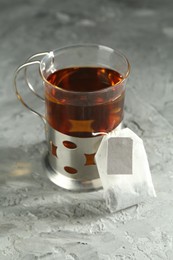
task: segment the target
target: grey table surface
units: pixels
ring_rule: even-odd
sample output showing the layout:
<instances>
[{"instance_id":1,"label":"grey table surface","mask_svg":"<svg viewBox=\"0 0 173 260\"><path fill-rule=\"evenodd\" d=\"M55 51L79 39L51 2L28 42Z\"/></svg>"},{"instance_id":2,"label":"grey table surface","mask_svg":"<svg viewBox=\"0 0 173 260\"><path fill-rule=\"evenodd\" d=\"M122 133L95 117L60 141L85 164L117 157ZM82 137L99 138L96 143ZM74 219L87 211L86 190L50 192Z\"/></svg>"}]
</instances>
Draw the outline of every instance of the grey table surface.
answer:
<instances>
[{"instance_id":1,"label":"grey table surface","mask_svg":"<svg viewBox=\"0 0 173 260\"><path fill-rule=\"evenodd\" d=\"M87 259L114 260L173 260L173 165L172 161L173 153L173 8L173 1L149 0L145 1L129 0L118 1L106 0L83 1L77 0L48 0L25 0L0 0L0 105L0 198L0 260L23 259L54 259L83 260ZM17 101L13 88L13 75L16 68L26 60L29 56L38 52L50 50L67 45L86 42L101 44L122 50L128 57L132 67L130 78L127 85L124 123L141 137L144 141L148 156L154 185L157 193L157 198L114 214L108 212L103 197L103 191L82 194L72 193L62 190L48 180L44 172L41 161L46 149L44 130L41 120L29 112ZM43 105L36 101L31 94L24 89L23 94L27 101L36 106L37 110L44 111Z\"/></svg>"}]
</instances>

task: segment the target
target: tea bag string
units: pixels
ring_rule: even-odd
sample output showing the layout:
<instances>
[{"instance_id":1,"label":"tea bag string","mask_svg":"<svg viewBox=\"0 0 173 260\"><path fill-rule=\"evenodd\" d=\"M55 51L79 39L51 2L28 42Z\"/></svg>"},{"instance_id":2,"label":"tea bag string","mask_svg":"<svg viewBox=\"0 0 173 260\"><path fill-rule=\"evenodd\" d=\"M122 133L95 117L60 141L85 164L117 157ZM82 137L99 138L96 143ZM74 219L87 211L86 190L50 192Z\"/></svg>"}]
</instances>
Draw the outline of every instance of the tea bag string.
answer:
<instances>
[{"instance_id":1,"label":"tea bag string","mask_svg":"<svg viewBox=\"0 0 173 260\"><path fill-rule=\"evenodd\" d=\"M91 134L95 137L99 135L108 136L109 136L109 135L117 130L119 130L123 128L122 123L121 121L116 127L109 132L101 132L103 131L93 133Z\"/></svg>"},{"instance_id":2,"label":"tea bag string","mask_svg":"<svg viewBox=\"0 0 173 260\"><path fill-rule=\"evenodd\" d=\"M93 133L91 134L95 137L99 135L108 135L110 133L104 132L95 132L97 133Z\"/></svg>"}]
</instances>

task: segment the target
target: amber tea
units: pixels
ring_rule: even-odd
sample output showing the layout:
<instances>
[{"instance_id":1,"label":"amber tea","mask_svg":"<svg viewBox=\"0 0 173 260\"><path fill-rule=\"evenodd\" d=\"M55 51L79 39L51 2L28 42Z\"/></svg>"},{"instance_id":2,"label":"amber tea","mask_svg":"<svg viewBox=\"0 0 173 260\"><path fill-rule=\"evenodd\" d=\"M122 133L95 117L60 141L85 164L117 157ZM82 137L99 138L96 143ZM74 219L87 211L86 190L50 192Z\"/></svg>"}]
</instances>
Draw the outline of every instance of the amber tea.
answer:
<instances>
[{"instance_id":1,"label":"amber tea","mask_svg":"<svg viewBox=\"0 0 173 260\"><path fill-rule=\"evenodd\" d=\"M123 119L124 103L126 82L130 71L130 65L126 57L118 50L114 50L106 46L94 44L81 44L77 45L67 46L44 53L39 53L32 56L28 59L26 63L20 66L15 73L14 82L15 90L17 96L24 106L42 119L44 123L48 152L44 159L44 167L48 175L49 179L57 185L68 190L79 191L89 191L101 188L102 184L95 157L105 134L109 133L115 129L121 128L121 123ZM19 92L17 79L20 72L24 71L24 81L33 94L38 98L45 102L45 113L43 114L27 104ZM31 70L27 70L31 66L35 66L37 69L39 64L39 69L38 73L41 77L41 82L43 83L44 95L40 95L36 90L36 86L32 85L33 80L30 80Z\"/></svg>"},{"instance_id":2,"label":"amber tea","mask_svg":"<svg viewBox=\"0 0 173 260\"><path fill-rule=\"evenodd\" d=\"M122 75L116 71L108 68L94 67L76 67L72 68L65 68L54 72L47 77L47 81L55 86L52 88L48 86L45 90L46 104L46 118L49 124L55 129L60 132L71 136L82 137L92 137L94 134L105 133L109 132L119 125L122 120L123 115L124 95L124 90L121 90L120 94L114 99L114 93L121 84L120 84L123 79ZM75 93L80 92L79 99L73 104L69 104L65 94L68 90ZM87 103L86 96L85 94L94 92L97 93L97 90L99 95L94 95L94 100L91 104ZM112 88L109 98L99 94L107 88ZM64 95L59 96L59 89L65 90L64 91Z\"/></svg>"}]
</instances>

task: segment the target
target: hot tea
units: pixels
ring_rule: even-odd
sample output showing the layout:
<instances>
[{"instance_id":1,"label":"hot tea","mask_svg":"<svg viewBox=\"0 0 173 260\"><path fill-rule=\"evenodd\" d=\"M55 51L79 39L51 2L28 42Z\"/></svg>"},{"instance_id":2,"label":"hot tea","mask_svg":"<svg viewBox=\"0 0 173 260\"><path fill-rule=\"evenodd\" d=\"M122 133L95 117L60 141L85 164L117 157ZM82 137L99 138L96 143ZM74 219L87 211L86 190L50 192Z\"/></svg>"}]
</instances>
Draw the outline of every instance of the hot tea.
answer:
<instances>
[{"instance_id":1,"label":"hot tea","mask_svg":"<svg viewBox=\"0 0 173 260\"><path fill-rule=\"evenodd\" d=\"M44 165L50 180L59 186L66 189L76 191L88 191L97 189L102 187L102 184L96 163L95 157L105 134L110 133L115 129L120 128L123 117L125 92L125 88L130 69L129 63L125 56L118 50L114 50L108 47L94 44L80 44L78 45L66 46L49 52L36 54L30 57L25 64L21 65L17 70L14 79L14 83L16 94L23 105L41 118L44 123L48 152L44 160ZM24 80L27 86L36 97L45 100L45 113L41 113L28 105L18 91L17 76L23 69L24 75ZM44 93L44 97L36 92L36 86L32 85L33 79L30 81L28 68L39 64L39 72L43 85ZM105 148L105 157L107 157Z\"/></svg>"},{"instance_id":2,"label":"hot tea","mask_svg":"<svg viewBox=\"0 0 173 260\"><path fill-rule=\"evenodd\" d=\"M115 128L122 121L124 100L124 91L121 87L121 92L117 96L117 88L122 85L120 84L123 79L122 75L116 71L108 68L94 67L75 67L73 68L67 68L58 70L54 72L47 77L47 81L53 85L53 88L48 86L45 91L46 103L46 118L49 124L55 129L60 132L71 136L82 137L89 137L96 136L93 134L105 133L109 132ZM69 101L65 94L70 91L73 94L72 92L79 93L79 97L74 104L69 103ZM98 90L98 95L94 95L94 99L90 105L87 101L87 93L96 93ZM110 99L105 93L103 97L100 93L104 92L108 88L112 88L110 95ZM59 96L59 89L64 90L63 94Z\"/></svg>"}]
</instances>

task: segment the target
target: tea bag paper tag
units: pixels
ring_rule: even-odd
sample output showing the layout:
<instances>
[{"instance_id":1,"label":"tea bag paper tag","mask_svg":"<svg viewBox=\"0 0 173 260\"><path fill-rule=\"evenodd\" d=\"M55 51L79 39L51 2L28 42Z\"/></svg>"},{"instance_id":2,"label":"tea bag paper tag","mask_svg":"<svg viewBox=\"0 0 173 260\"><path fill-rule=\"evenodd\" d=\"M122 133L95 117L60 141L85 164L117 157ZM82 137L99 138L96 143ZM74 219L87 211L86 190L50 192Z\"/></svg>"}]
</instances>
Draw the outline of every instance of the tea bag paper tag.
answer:
<instances>
[{"instance_id":1,"label":"tea bag paper tag","mask_svg":"<svg viewBox=\"0 0 173 260\"><path fill-rule=\"evenodd\" d=\"M155 197L156 195L152 180L148 161L146 153L142 139L138 136L131 130L126 128L119 130L115 130L111 132L104 136L99 147L97 152L95 156L95 160L103 187L104 191L104 197L106 201L107 206L111 212L115 212L140 203L146 200L151 197Z\"/></svg>"},{"instance_id":2,"label":"tea bag paper tag","mask_svg":"<svg viewBox=\"0 0 173 260\"><path fill-rule=\"evenodd\" d=\"M108 137L108 142L107 161L107 173L108 175L125 174L125 175L132 174L132 149L133 141L131 138L127 137L110 137L109 139Z\"/></svg>"}]
</instances>

